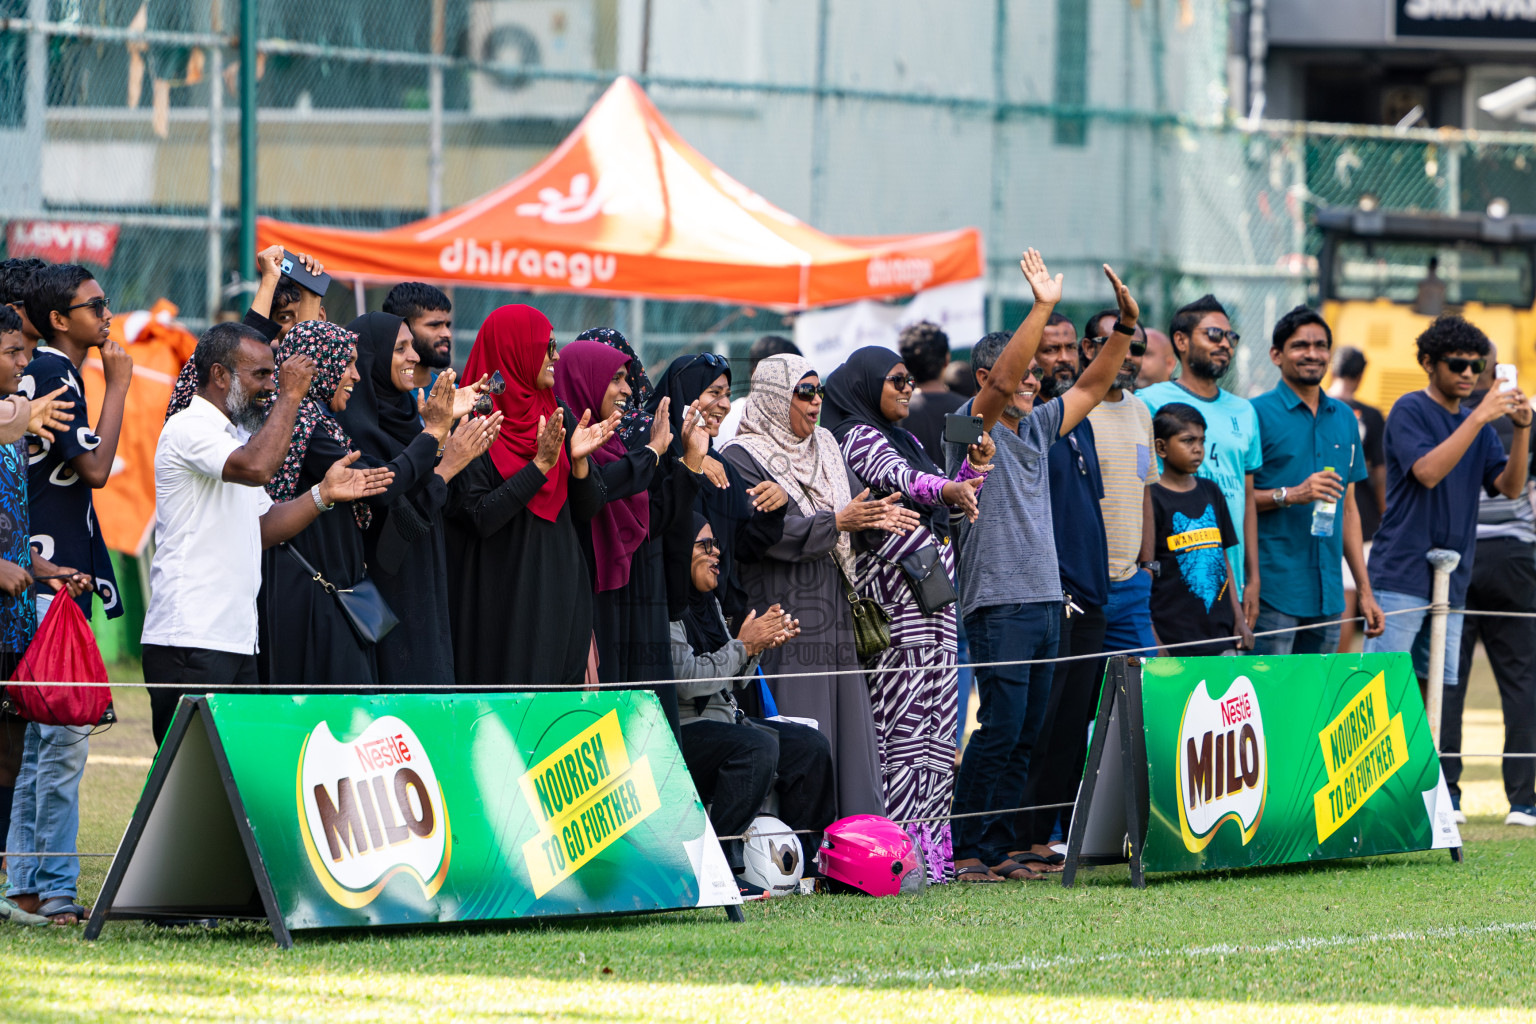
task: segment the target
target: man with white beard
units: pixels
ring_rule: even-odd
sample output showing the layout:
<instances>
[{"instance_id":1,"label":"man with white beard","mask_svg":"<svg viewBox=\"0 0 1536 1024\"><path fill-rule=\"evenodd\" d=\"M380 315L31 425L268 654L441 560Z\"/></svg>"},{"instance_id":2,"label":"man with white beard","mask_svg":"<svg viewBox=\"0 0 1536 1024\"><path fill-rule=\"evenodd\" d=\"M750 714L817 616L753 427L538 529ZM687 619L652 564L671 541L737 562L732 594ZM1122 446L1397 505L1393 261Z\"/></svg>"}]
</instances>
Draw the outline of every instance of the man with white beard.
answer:
<instances>
[{"instance_id":1,"label":"man with white beard","mask_svg":"<svg viewBox=\"0 0 1536 1024\"><path fill-rule=\"evenodd\" d=\"M282 365L280 394L271 349L263 334L240 323L218 323L202 334L193 355L196 389L183 409L176 396L156 450L156 546L151 571L152 594L145 618L142 659L145 681L203 693L256 684L257 608L262 550L293 537L335 504L381 493L393 479L390 469L351 469L357 451L335 462L320 485L289 501L274 505L264 489L287 455L297 414L307 397L316 362L307 355L292 356ZM163 741L183 689L151 688L152 728L157 745Z\"/></svg>"}]
</instances>

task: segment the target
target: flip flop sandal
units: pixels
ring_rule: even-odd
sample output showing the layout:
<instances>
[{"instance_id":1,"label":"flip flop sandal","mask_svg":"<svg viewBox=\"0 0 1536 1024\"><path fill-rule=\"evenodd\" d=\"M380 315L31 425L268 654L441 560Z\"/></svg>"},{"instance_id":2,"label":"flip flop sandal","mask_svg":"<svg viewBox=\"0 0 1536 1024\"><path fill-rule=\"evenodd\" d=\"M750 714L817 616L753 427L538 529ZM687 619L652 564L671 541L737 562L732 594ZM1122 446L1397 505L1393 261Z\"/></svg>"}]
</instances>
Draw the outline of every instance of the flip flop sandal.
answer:
<instances>
[{"instance_id":1,"label":"flip flop sandal","mask_svg":"<svg viewBox=\"0 0 1536 1024\"><path fill-rule=\"evenodd\" d=\"M956 881L961 883L974 884L989 884L1000 883L1003 879L994 874L990 869L983 865L978 865L974 867L956 868Z\"/></svg>"},{"instance_id":2,"label":"flip flop sandal","mask_svg":"<svg viewBox=\"0 0 1536 1024\"><path fill-rule=\"evenodd\" d=\"M45 917L24 911L15 903L8 899L0 898L0 922L26 926L48 926L51 922Z\"/></svg>"},{"instance_id":3,"label":"flip flop sandal","mask_svg":"<svg viewBox=\"0 0 1536 1024\"><path fill-rule=\"evenodd\" d=\"M1054 860L1050 857L1037 854L1030 851L1025 851L1010 855L1014 860L1027 868L1045 873L1054 873L1063 870L1064 856ZM1042 865L1038 868L1029 868L1035 864Z\"/></svg>"},{"instance_id":4,"label":"flip flop sandal","mask_svg":"<svg viewBox=\"0 0 1536 1024\"><path fill-rule=\"evenodd\" d=\"M1053 865L1064 865L1067 856L1064 853L1054 852L1045 858L1046 863Z\"/></svg>"},{"instance_id":5,"label":"flip flop sandal","mask_svg":"<svg viewBox=\"0 0 1536 1024\"><path fill-rule=\"evenodd\" d=\"M38 915L48 919L51 924L66 926L82 923L89 917L90 911L70 898L61 896L49 900L40 905L37 911ZM75 921L58 920L59 919L73 916Z\"/></svg>"},{"instance_id":6,"label":"flip flop sandal","mask_svg":"<svg viewBox=\"0 0 1536 1024\"><path fill-rule=\"evenodd\" d=\"M991 866L990 871L1006 880L1034 881L1043 878L1044 874L1023 865L1013 859L1009 859L1000 864Z\"/></svg>"}]
</instances>

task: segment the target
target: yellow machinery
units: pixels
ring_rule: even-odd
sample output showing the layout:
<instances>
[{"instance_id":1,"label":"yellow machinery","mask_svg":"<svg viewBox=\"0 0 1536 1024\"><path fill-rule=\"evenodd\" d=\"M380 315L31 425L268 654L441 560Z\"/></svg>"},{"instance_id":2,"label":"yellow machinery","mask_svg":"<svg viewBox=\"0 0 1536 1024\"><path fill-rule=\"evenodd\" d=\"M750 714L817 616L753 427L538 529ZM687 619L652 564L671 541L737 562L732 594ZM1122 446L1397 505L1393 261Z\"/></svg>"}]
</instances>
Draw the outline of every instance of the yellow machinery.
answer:
<instances>
[{"instance_id":1,"label":"yellow machinery","mask_svg":"<svg viewBox=\"0 0 1536 1024\"><path fill-rule=\"evenodd\" d=\"M1517 365L1521 387L1530 396L1536 392L1536 217L1404 213L1356 209L1324 209L1316 215L1323 242L1318 262L1324 316L1332 328L1335 350L1346 345L1361 349L1369 363L1356 398L1387 413L1400 395L1425 387L1425 374L1417 362L1415 339L1432 322L1434 308L1459 314L1482 329L1497 347L1499 361ZM1431 259L1438 265L1430 277Z\"/></svg>"}]
</instances>

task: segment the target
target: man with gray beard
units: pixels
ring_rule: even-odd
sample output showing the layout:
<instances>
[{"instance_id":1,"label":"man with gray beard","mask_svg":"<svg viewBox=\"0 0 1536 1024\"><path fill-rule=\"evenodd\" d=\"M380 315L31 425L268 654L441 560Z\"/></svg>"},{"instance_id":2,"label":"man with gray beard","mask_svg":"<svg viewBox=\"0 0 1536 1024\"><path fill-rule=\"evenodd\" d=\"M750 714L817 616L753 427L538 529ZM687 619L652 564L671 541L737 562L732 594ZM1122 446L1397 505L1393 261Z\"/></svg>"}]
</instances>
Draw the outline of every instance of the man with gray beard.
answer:
<instances>
[{"instance_id":1,"label":"man with gray beard","mask_svg":"<svg viewBox=\"0 0 1536 1024\"><path fill-rule=\"evenodd\" d=\"M240 323L218 323L202 334L192 358L197 389L186 406L167 419L156 449L156 546L151 569L152 594L145 618L142 661L146 683L174 685L150 690L155 743L162 742L184 688L201 693L256 684L257 596L261 583L261 551L296 535L333 504L382 493L394 476L389 469L349 469L358 452L339 459L313 491L275 505L264 490L287 454L297 414L307 397L316 362L305 354L284 360L279 395L271 347L261 333Z\"/></svg>"}]
</instances>

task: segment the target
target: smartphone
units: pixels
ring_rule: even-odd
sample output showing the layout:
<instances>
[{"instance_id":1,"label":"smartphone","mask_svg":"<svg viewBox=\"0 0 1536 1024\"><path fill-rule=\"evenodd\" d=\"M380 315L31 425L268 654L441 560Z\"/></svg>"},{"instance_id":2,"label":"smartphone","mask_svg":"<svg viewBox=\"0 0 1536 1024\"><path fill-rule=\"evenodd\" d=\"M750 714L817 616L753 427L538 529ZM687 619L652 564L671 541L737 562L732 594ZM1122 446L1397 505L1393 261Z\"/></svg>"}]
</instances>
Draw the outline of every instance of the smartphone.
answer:
<instances>
[{"instance_id":1,"label":"smartphone","mask_svg":"<svg viewBox=\"0 0 1536 1024\"><path fill-rule=\"evenodd\" d=\"M316 275L309 271L294 253L285 249L280 267L281 273L306 289L323 297L332 281L330 274L323 273Z\"/></svg>"},{"instance_id":2,"label":"smartphone","mask_svg":"<svg viewBox=\"0 0 1536 1024\"><path fill-rule=\"evenodd\" d=\"M944 440L948 443L962 444L967 446L981 443L984 433L982 417L978 415L946 414L945 419Z\"/></svg>"},{"instance_id":3,"label":"smartphone","mask_svg":"<svg viewBox=\"0 0 1536 1024\"><path fill-rule=\"evenodd\" d=\"M1495 367L1495 378L1498 382L1498 391L1505 392L1513 390L1517 387L1517 369L1514 364L1502 363L1497 363Z\"/></svg>"}]
</instances>

